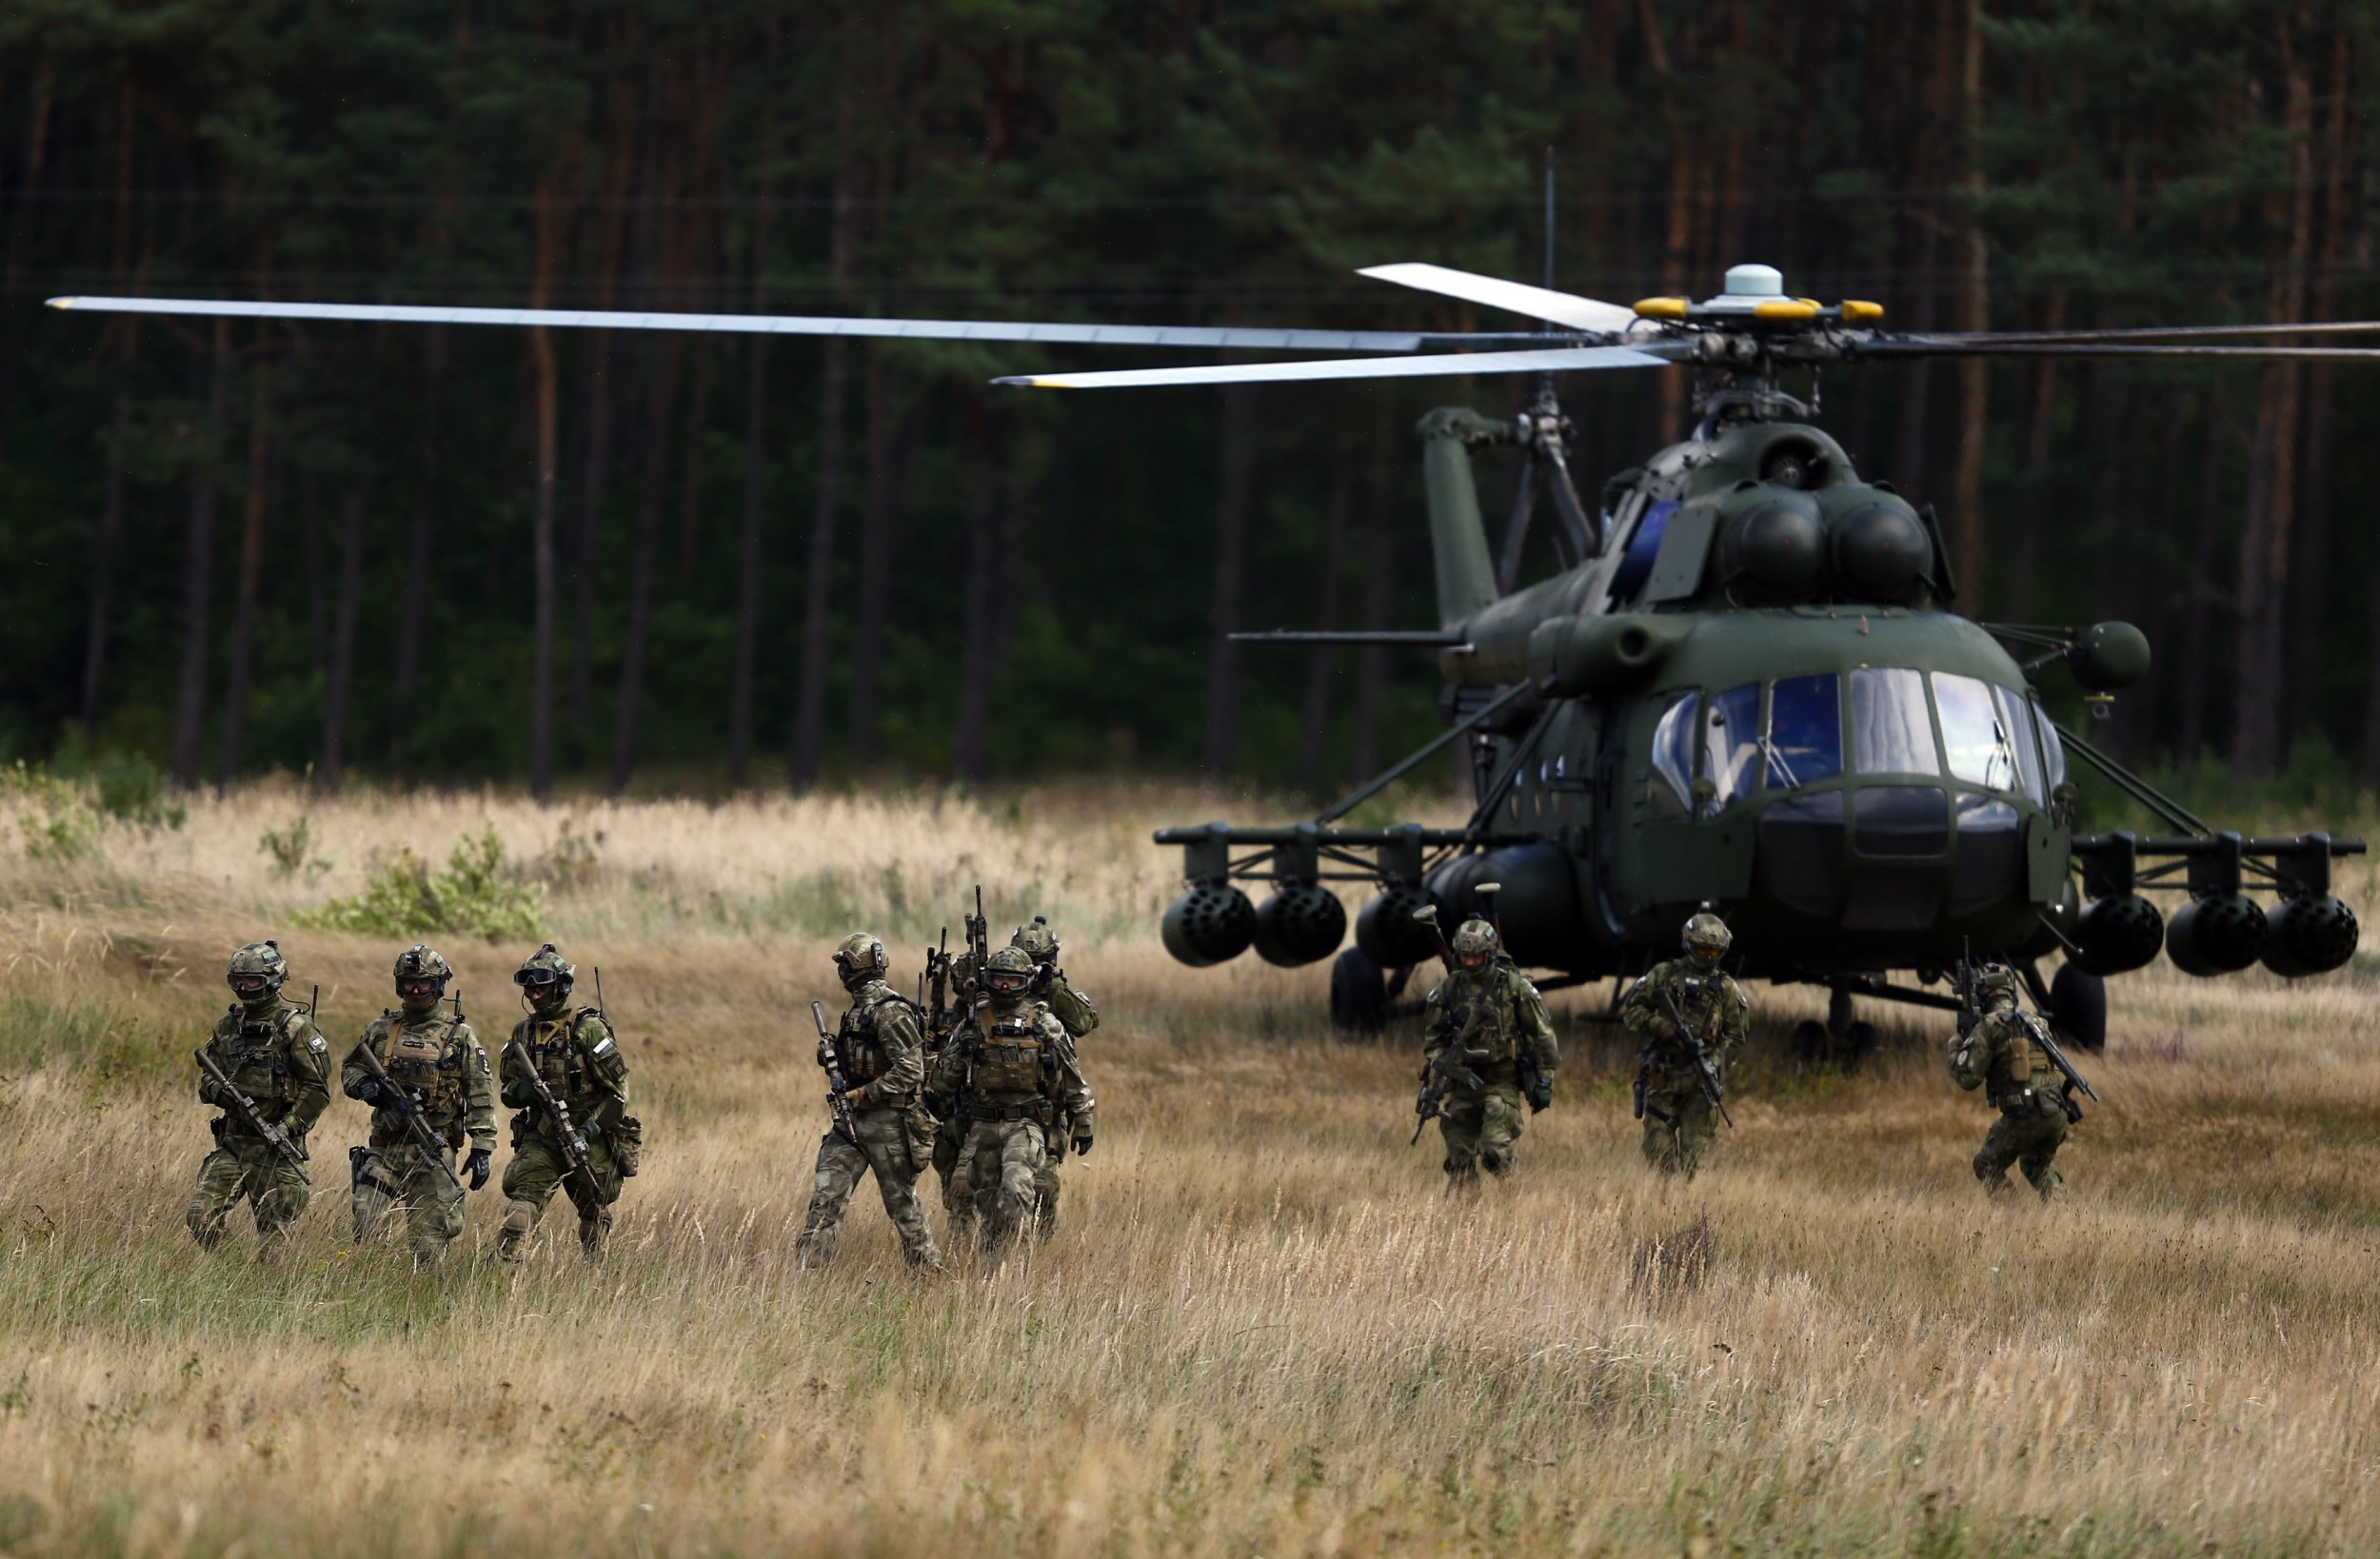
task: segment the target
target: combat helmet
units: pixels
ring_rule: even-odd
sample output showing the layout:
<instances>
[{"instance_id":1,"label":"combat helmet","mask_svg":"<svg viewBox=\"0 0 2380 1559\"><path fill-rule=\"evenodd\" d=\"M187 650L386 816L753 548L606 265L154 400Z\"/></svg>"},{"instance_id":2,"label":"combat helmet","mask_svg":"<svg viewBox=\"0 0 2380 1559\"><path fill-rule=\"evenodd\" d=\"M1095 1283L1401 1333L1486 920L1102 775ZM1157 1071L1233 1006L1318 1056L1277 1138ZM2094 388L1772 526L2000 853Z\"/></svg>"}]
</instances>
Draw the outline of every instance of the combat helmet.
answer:
<instances>
[{"instance_id":1,"label":"combat helmet","mask_svg":"<svg viewBox=\"0 0 2380 1559\"><path fill-rule=\"evenodd\" d=\"M526 958L516 971L514 977L526 999L541 1008L566 1000L574 986L575 966L561 957L553 944L545 943Z\"/></svg>"},{"instance_id":2,"label":"combat helmet","mask_svg":"<svg viewBox=\"0 0 2380 1559\"><path fill-rule=\"evenodd\" d=\"M276 997L287 978L287 963L275 941L269 939L244 945L235 952L228 964L227 982L245 1006L261 1006Z\"/></svg>"},{"instance_id":3,"label":"combat helmet","mask_svg":"<svg viewBox=\"0 0 2380 1559\"><path fill-rule=\"evenodd\" d=\"M1732 944L1732 933L1717 914L1705 910L1691 917L1682 929L1681 942L1685 951L1698 965L1716 967Z\"/></svg>"},{"instance_id":4,"label":"combat helmet","mask_svg":"<svg viewBox=\"0 0 2380 1559\"><path fill-rule=\"evenodd\" d=\"M1037 965L1046 967L1054 965L1061 948L1060 939L1043 916L1036 916L1030 923L1018 927L1009 944L1027 953Z\"/></svg>"},{"instance_id":5,"label":"combat helmet","mask_svg":"<svg viewBox=\"0 0 2380 1559\"><path fill-rule=\"evenodd\" d=\"M393 977L401 1000L406 995L404 988L407 981L426 980L432 983L431 1003L443 997L453 973L451 968L439 953L424 944L417 944L398 956L393 968Z\"/></svg>"},{"instance_id":6,"label":"combat helmet","mask_svg":"<svg viewBox=\"0 0 2380 1559\"><path fill-rule=\"evenodd\" d=\"M2013 972L2005 963L1990 962L1978 966L1975 977L1975 989L1979 1000L1986 1009L2013 1003L2016 1000L2016 981Z\"/></svg>"},{"instance_id":7,"label":"combat helmet","mask_svg":"<svg viewBox=\"0 0 2380 1559\"><path fill-rule=\"evenodd\" d=\"M883 941L871 933L857 932L845 938L831 956L845 990L854 990L871 980L881 978L889 964Z\"/></svg>"},{"instance_id":8,"label":"combat helmet","mask_svg":"<svg viewBox=\"0 0 2380 1559\"><path fill-rule=\"evenodd\" d=\"M985 962L983 977L984 985L995 997L1015 997L1022 994L1032 982L1036 970L1031 955L1014 945L994 950Z\"/></svg>"},{"instance_id":9,"label":"combat helmet","mask_svg":"<svg viewBox=\"0 0 2380 1559\"><path fill-rule=\"evenodd\" d=\"M1476 973L1489 966L1499 950L1499 939L1495 926L1485 918L1476 917L1463 921L1451 939L1450 945L1458 962L1464 970Z\"/></svg>"}]
</instances>

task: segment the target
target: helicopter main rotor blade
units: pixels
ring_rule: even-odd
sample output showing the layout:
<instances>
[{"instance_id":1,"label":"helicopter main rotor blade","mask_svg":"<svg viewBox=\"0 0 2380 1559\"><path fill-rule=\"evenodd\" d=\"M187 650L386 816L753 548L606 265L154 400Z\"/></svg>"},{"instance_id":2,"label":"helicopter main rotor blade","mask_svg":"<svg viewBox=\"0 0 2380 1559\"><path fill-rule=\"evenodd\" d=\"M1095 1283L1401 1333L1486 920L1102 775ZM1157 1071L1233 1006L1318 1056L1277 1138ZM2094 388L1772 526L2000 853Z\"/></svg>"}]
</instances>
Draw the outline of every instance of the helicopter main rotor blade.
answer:
<instances>
[{"instance_id":1,"label":"helicopter main rotor blade","mask_svg":"<svg viewBox=\"0 0 2380 1559\"><path fill-rule=\"evenodd\" d=\"M1637 323L1637 317L1630 307L1563 292L1423 263L1399 263L1359 269L1358 274L1405 286L1477 303L1582 330L1617 333Z\"/></svg>"},{"instance_id":2,"label":"helicopter main rotor blade","mask_svg":"<svg viewBox=\"0 0 2380 1559\"><path fill-rule=\"evenodd\" d=\"M1050 388L1099 388L1511 374L1668 366L1672 361L1666 343L1661 352L1620 346L1598 346L1361 359L1343 359L1001 377L992 382L997 385Z\"/></svg>"},{"instance_id":3,"label":"helicopter main rotor blade","mask_svg":"<svg viewBox=\"0 0 2380 1559\"><path fill-rule=\"evenodd\" d=\"M1465 334L944 320L639 311L470 307L85 296L48 299L50 307L86 311L349 322L599 328L728 333L1254 350L1268 349L1410 353L1434 344L1455 345L1479 339Z\"/></svg>"},{"instance_id":4,"label":"helicopter main rotor blade","mask_svg":"<svg viewBox=\"0 0 2380 1559\"><path fill-rule=\"evenodd\" d=\"M2125 327L2049 331L1946 332L1926 339L1965 342L2000 342L2024 344L2093 343L2207 340L2281 335L2313 336L2380 333L2380 321L2350 321L2346 322L2310 322L2242 325Z\"/></svg>"},{"instance_id":5,"label":"helicopter main rotor blade","mask_svg":"<svg viewBox=\"0 0 2380 1559\"><path fill-rule=\"evenodd\" d=\"M1902 338L1860 343L1845 355L1866 360L1928 357L1986 357L2175 360L2179 359L2249 361L2354 362L2380 361L2380 348L2330 346L2072 344L2011 342L1987 338L1967 339Z\"/></svg>"}]
</instances>

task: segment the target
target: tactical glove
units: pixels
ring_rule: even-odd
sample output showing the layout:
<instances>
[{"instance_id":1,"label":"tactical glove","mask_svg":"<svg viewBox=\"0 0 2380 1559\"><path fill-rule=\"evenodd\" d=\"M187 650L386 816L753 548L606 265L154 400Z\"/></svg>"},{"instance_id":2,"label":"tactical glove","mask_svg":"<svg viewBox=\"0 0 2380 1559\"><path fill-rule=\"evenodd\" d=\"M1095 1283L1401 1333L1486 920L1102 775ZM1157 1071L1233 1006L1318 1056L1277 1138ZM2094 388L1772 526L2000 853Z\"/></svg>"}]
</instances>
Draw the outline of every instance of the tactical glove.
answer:
<instances>
[{"instance_id":1,"label":"tactical glove","mask_svg":"<svg viewBox=\"0 0 2380 1559\"><path fill-rule=\"evenodd\" d=\"M485 1149L475 1149L467 1157L465 1167L469 1178L469 1189L475 1192L483 1188L487 1181L490 1172L490 1152Z\"/></svg>"},{"instance_id":2,"label":"tactical glove","mask_svg":"<svg viewBox=\"0 0 2380 1559\"><path fill-rule=\"evenodd\" d=\"M505 1084L501 1094L502 1101L509 1107L516 1109L528 1109L538 1102L534 1087L526 1078L515 1077Z\"/></svg>"},{"instance_id":3,"label":"tactical glove","mask_svg":"<svg viewBox=\"0 0 2380 1559\"><path fill-rule=\"evenodd\" d=\"M1074 1153L1078 1157L1087 1155L1093 1145L1093 1136L1088 1131L1073 1136L1072 1147Z\"/></svg>"},{"instance_id":4,"label":"tactical glove","mask_svg":"<svg viewBox=\"0 0 2380 1559\"><path fill-rule=\"evenodd\" d=\"M1551 1076L1541 1073L1533 1077L1527 1092L1527 1099L1533 1113L1541 1112L1550 1106L1553 1090Z\"/></svg>"},{"instance_id":5,"label":"tactical glove","mask_svg":"<svg viewBox=\"0 0 2380 1559\"><path fill-rule=\"evenodd\" d=\"M215 1107L221 1107L224 1101L220 1098L220 1087L211 1076L202 1076L199 1086L199 1096L203 1104Z\"/></svg>"},{"instance_id":6,"label":"tactical glove","mask_svg":"<svg viewBox=\"0 0 2380 1559\"><path fill-rule=\"evenodd\" d=\"M419 1107L417 1102L409 1094L400 1087L389 1086L383 1089L380 1102L386 1107L392 1109L401 1115L414 1114Z\"/></svg>"},{"instance_id":7,"label":"tactical glove","mask_svg":"<svg viewBox=\"0 0 2380 1559\"><path fill-rule=\"evenodd\" d=\"M360 1101L368 1105L377 1105L382 1094L382 1086L377 1078L367 1076L359 1081L354 1092L354 1097Z\"/></svg>"}]
</instances>

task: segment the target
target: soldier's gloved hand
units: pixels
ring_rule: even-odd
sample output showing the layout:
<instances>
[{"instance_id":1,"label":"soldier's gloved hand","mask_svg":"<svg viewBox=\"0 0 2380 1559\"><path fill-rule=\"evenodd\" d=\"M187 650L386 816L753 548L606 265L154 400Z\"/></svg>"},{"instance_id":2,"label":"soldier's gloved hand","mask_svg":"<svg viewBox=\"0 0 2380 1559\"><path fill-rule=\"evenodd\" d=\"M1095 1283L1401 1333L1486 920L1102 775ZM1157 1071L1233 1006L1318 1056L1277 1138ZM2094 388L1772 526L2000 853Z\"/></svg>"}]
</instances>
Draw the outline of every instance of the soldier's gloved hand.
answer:
<instances>
[{"instance_id":1,"label":"soldier's gloved hand","mask_svg":"<svg viewBox=\"0 0 2380 1559\"><path fill-rule=\"evenodd\" d=\"M529 1109L537 1102L535 1089L526 1078L516 1078L505 1084L501 1094L502 1102L514 1109Z\"/></svg>"},{"instance_id":2,"label":"soldier's gloved hand","mask_svg":"<svg viewBox=\"0 0 2380 1559\"><path fill-rule=\"evenodd\" d=\"M402 1115L412 1115L419 1108L417 1100L402 1088L391 1086L382 1090L381 1103Z\"/></svg>"},{"instance_id":3,"label":"soldier's gloved hand","mask_svg":"<svg viewBox=\"0 0 2380 1559\"><path fill-rule=\"evenodd\" d=\"M469 1178L469 1189L475 1192L483 1188L489 1178L491 1159L489 1151L486 1149L475 1149L467 1157L465 1167Z\"/></svg>"},{"instance_id":4,"label":"soldier's gloved hand","mask_svg":"<svg viewBox=\"0 0 2380 1559\"><path fill-rule=\"evenodd\" d=\"M1540 1074L1532 1080L1526 1096L1533 1113L1541 1112L1550 1106L1552 1099L1552 1081L1549 1076Z\"/></svg>"},{"instance_id":5,"label":"soldier's gloved hand","mask_svg":"<svg viewBox=\"0 0 2380 1559\"><path fill-rule=\"evenodd\" d=\"M210 1076L202 1076L199 1086L199 1096L203 1104L209 1106L220 1106L222 1102L220 1096L220 1087Z\"/></svg>"},{"instance_id":6,"label":"soldier's gloved hand","mask_svg":"<svg viewBox=\"0 0 2380 1559\"><path fill-rule=\"evenodd\" d=\"M1094 1139L1091 1132L1085 1131L1075 1135L1072 1139L1072 1150L1077 1156L1086 1156L1092 1148Z\"/></svg>"},{"instance_id":7,"label":"soldier's gloved hand","mask_svg":"<svg viewBox=\"0 0 2380 1559\"><path fill-rule=\"evenodd\" d=\"M1678 1030L1675 1021L1665 1016L1657 1020L1656 1029L1657 1036L1665 1040L1676 1037Z\"/></svg>"},{"instance_id":8,"label":"soldier's gloved hand","mask_svg":"<svg viewBox=\"0 0 2380 1559\"><path fill-rule=\"evenodd\" d=\"M354 1098L368 1105L376 1105L381 1097L383 1090L377 1078L367 1076L359 1081L354 1092Z\"/></svg>"},{"instance_id":9,"label":"soldier's gloved hand","mask_svg":"<svg viewBox=\"0 0 2380 1559\"><path fill-rule=\"evenodd\" d=\"M943 1102L939 1095L931 1091L924 1091L921 1096L921 1102L927 1113L939 1119L944 1115Z\"/></svg>"}]
</instances>

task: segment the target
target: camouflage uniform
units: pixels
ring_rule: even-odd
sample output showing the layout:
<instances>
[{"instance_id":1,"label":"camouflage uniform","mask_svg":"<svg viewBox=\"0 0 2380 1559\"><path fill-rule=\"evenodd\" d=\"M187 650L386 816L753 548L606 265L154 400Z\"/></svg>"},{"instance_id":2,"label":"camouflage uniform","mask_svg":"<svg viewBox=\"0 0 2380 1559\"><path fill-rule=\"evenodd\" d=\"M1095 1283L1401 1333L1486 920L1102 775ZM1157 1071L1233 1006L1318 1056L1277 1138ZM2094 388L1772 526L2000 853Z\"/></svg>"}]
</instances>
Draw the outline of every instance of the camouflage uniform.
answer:
<instances>
[{"instance_id":1,"label":"camouflage uniform","mask_svg":"<svg viewBox=\"0 0 2380 1559\"><path fill-rule=\"evenodd\" d=\"M485 1181L495 1139L493 1085L485 1050L468 1025L441 1012L436 1001L451 973L438 954L421 946L401 955L396 967L402 1008L382 1013L367 1025L356 1048L376 1056L401 1094L394 1095L354 1054L342 1068L343 1091L374 1105L367 1146L354 1150L351 1210L358 1242L375 1233L386 1214L401 1205L417 1269L435 1267L464 1229L464 1194L447 1175L466 1136L472 1147L466 1171L475 1189ZM443 1146L435 1161L421 1148L402 1117L406 1105L415 1109ZM433 984L426 1006L405 991L408 980Z\"/></svg>"},{"instance_id":2,"label":"camouflage uniform","mask_svg":"<svg viewBox=\"0 0 2380 1559\"><path fill-rule=\"evenodd\" d=\"M1461 1066L1479 1082L1475 1089L1461 1076L1449 1080L1439 1119L1450 1191L1476 1188L1480 1168L1499 1177L1517 1161L1516 1143L1523 1129L1524 1104L1542 1110L1550 1098L1551 1076L1559 1064L1558 1044L1538 992L1502 950L1489 921L1474 918L1458 928L1451 948L1456 958L1444 980L1429 995L1423 1078L1426 1084L1441 1053L1459 1043Z\"/></svg>"},{"instance_id":3,"label":"camouflage uniform","mask_svg":"<svg viewBox=\"0 0 2380 1559\"><path fill-rule=\"evenodd\" d=\"M1028 994L1047 1006L1072 1041L1078 1041L1099 1026L1100 1016L1088 995L1071 986L1056 960L1061 945L1045 918L1037 916L1031 923L1018 928L1009 944L1027 953L1034 959L1036 974ZM1059 1122L1049 1158L1036 1178L1039 1236L1046 1240L1056 1232L1061 1188L1059 1173L1068 1134L1066 1123Z\"/></svg>"},{"instance_id":4,"label":"camouflage uniform","mask_svg":"<svg viewBox=\"0 0 2380 1559\"><path fill-rule=\"evenodd\" d=\"M1982 990L1989 1009L1965 1035L1952 1038L1950 1050L1951 1074L1963 1091L1988 1085L1987 1095L1999 1112L1973 1163L1973 1174L1996 1198L2014 1192L2006 1171L2014 1163L2045 1202L2063 1195L2064 1179L2052 1162L2080 1111L2064 1091L2062 1077L2029 1034L2017 1008L2013 978L2004 968L1985 971Z\"/></svg>"},{"instance_id":5,"label":"camouflage uniform","mask_svg":"<svg viewBox=\"0 0 2380 1559\"><path fill-rule=\"evenodd\" d=\"M204 1047L213 1061L301 1153L307 1135L328 1103L327 1048L307 1011L279 997L287 968L274 942L245 945L233 956L228 979L241 997L215 1025ZM226 1112L210 1125L216 1145L201 1165L186 1214L187 1226L204 1248L220 1242L229 1211L245 1196L251 1204L255 1224L268 1253L286 1243L289 1225L308 1204L310 1190L301 1171L254 1131L209 1074L199 1068L198 1094L201 1101Z\"/></svg>"},{"instance_id":6,"label":"camouflage uniform","mask_svg":"<svg viewBox=\"0 0 2380 1559\"><path fill-rule=\"evenodd\" d=\"M498 1063L501 1102L517 1111L510 1123L511 1154L500 1186L509 1204L496 1242L499 1258L519 1260L557 1185L565 1192L579 1215L579 1237L589 1257L604 1254L625 1177L633 1174L642 1127L628 1115L627 1068L608 1021L597 1008L569 1009L575 969L546 943L515 973L531 1012L515 1026ZM533 1078L540 1078L565 1112L572 1131L584 1147L586 1168L574 1172L565 1156L562 1127L544 1110Z\"/></svg>"},{"instance_id":7,"label":"camouflage uniform","mask_svg":"<svg viewBox=\"0 0 2380 1559\"><path fill-rule=\"evenodd\" d=\"M1656 996L1671 990L1723 1087L1727 1070L1748 1036L1750 1000L1739 985L1716 966L1733 938L1716 916L1704 913L1688 921L1686 956L1658 964L1627 991L1619 1008L1622 1024L1644 1040L1638 1056L1644 1106L1641 1149L1647 1163L1665 1174L1682 1174L1690 1179L1696 1172L1716 1132L1716 1113L1699 1087L1692 1056Z\"/></svg>"},{"instance_id":8,"label":"camouflage uniform","mask_svg":"<svg viewBox=\"0 0 2380 1559\"><path fill-rule=\"evenodd\" d=\"M925 1065L923 1033L915 1005L892 992L883 977L886 957L881 940L863 932L845 939L834 957L851 1003L832 1043L857 1140L833 1126L822 1139L815 1171L815 1189L796 1252L804 1266L823 1266L831 1259L846 1205L863 1175L873 1172L886 1212L901 1238L912 1270L938 1271L942 1262L914 1187L920 1172L931 1156L934 1124L919 1099Z\"/></svg>"},{"instance_id":9,"label":"camouflage uniform","mask_svg":"<svg viewBox=\"0 0 2380 1559\"><path fill-rule=\"evenodd\" d=\"M953 1198L972 1196L986 1246L997 1249L1012 1242L1036 1216L1037 1177L1048 1159L1050 1145L1064 1121L1077 1154L1088 1154L1091 1144L1096 1103L1079 1070L1071 1040L1045 1005L1027 994L1034 970L1030 957L1014 947L996 950L986 963L984 997L943 1046L928 1087L964 1129L948 1192Z\"/></svg>"}]
</instances>

